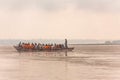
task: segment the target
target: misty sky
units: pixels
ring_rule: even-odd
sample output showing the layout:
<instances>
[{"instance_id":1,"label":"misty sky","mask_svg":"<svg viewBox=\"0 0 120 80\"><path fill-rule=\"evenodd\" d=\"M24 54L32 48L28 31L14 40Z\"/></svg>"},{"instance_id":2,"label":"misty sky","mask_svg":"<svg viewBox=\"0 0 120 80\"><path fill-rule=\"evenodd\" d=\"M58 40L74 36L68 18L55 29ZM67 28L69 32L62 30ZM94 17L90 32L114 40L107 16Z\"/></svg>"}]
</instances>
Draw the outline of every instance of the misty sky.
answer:
<instances>
[{"instance_id":1,"label":"misty sky","mask_svg":"<svg viewBox=\"0 0 120 80\"><path fill-rule=\"evenodd\" d=\"M48 39L62 39L66 38L71 39L120 39L120 0L0 0L0 39Z\"/></svg>"}]
</instances>

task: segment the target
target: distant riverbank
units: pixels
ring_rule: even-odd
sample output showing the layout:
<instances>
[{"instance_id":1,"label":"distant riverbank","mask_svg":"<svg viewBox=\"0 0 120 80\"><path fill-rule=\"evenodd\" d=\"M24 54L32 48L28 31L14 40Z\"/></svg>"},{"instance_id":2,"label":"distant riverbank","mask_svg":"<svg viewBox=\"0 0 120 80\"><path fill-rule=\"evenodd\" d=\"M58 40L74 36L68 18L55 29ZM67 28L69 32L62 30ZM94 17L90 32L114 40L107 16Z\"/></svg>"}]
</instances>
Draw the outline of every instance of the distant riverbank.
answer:
<instances>
[{"instance_id":1,"label":"distant riverbank","mask_svg":"<svg viewBox=\"0 0 120 80\"><path fill-rule=\"evenodd\" d=\"M55 43L60 44L64 44L64 39L33 39L29 40L21 39L0 39L0 45L16 45L20 42L28 42L33 43L31 42L36 43L42 43L47 44L51 43L54 44ZM119 40L114 41L110 41L112 42L108 44L109 43L104 43L107 41L103 40L96 40L92 39L94 40L89 39L91 40L87 39L66 39L68 40L68 44L72 45L70 44L75 45L120 45L119 41L120 42Z\"/></svg>"}]
</instances>

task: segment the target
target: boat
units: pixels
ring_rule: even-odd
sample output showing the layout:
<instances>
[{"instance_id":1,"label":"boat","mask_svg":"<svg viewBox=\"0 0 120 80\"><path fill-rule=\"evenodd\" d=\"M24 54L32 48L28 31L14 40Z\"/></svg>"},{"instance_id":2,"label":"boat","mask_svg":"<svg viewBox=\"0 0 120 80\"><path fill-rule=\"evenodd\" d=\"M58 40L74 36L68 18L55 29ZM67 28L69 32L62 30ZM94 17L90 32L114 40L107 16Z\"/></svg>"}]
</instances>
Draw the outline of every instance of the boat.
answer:
<instances>
[{"instance_id":1,"label":"boat","mask_svg":"<svg viewBox=\"0 0 120 80\"><path fill-rule=\"evenodd\" d=\"M71 51L75 48L73 47L68 47L67 43L67 39L65 39L65 43L64 47L50 48L45 49L47 48L24 48L19 45L13 46L18 52L50 52L63 51Z\"/></svg>"},{"instance_id":2,"label":"boat","mask_svg":"<svg viewBox=\"0 0 120 80\"><path fill-rule=\"evenodd\" d=\"M62 48L50 49L25 49L18 46L14 46L15 49L19 52L43 52L43 51L47 52L45 51L49 52L62 51L71 51L75 48L74 47L66 48Z\"/></svg>"}]
</instances>

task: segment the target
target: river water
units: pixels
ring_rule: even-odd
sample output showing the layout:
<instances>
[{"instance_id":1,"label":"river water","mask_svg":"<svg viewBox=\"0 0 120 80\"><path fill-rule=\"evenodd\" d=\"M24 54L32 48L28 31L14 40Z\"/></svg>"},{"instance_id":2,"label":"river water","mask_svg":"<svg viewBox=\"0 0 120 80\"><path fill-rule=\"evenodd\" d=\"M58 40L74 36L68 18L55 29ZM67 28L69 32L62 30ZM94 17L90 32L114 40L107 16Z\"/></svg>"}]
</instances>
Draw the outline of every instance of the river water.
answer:
<instances>
[{"instance_id":1,"label":"river water","mask_svg":"<svg viewBox=\"0 0 120 80\"><path fill-rule=\"evenodd\" d=\"M75 47L75 48L76 49L71 52L29 52L19 53L11 46L0 46L0 80L120 80L120 45L69 45ZM68 54L67 55L67 56L64 55Z\"/></svg>"}]
</instances>

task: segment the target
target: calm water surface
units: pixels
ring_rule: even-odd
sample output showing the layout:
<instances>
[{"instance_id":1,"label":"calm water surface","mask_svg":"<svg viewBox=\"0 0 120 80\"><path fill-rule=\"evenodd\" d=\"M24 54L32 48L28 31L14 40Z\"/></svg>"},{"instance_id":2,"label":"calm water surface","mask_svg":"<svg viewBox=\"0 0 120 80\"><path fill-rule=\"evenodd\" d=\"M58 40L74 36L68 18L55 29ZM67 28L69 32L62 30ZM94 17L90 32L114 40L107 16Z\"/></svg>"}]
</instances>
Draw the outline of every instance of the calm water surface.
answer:
<instances>
[{"instance_id":1,"label":"calm water surface","mask_svg":"<svg viewBox=\"0 0 120 80\"><path fill-rule=\"evenodd\" d=\"M65 54L67 53L63 52L43 52L31 53L33 52L25 53L18 53L13 47L9 46L0 46L0 80L120 80L120 45L69 45L75 47L75 50L72 52L68 52L67 55L68 55L66 58Z\"/></svg>"}]
</instances>

